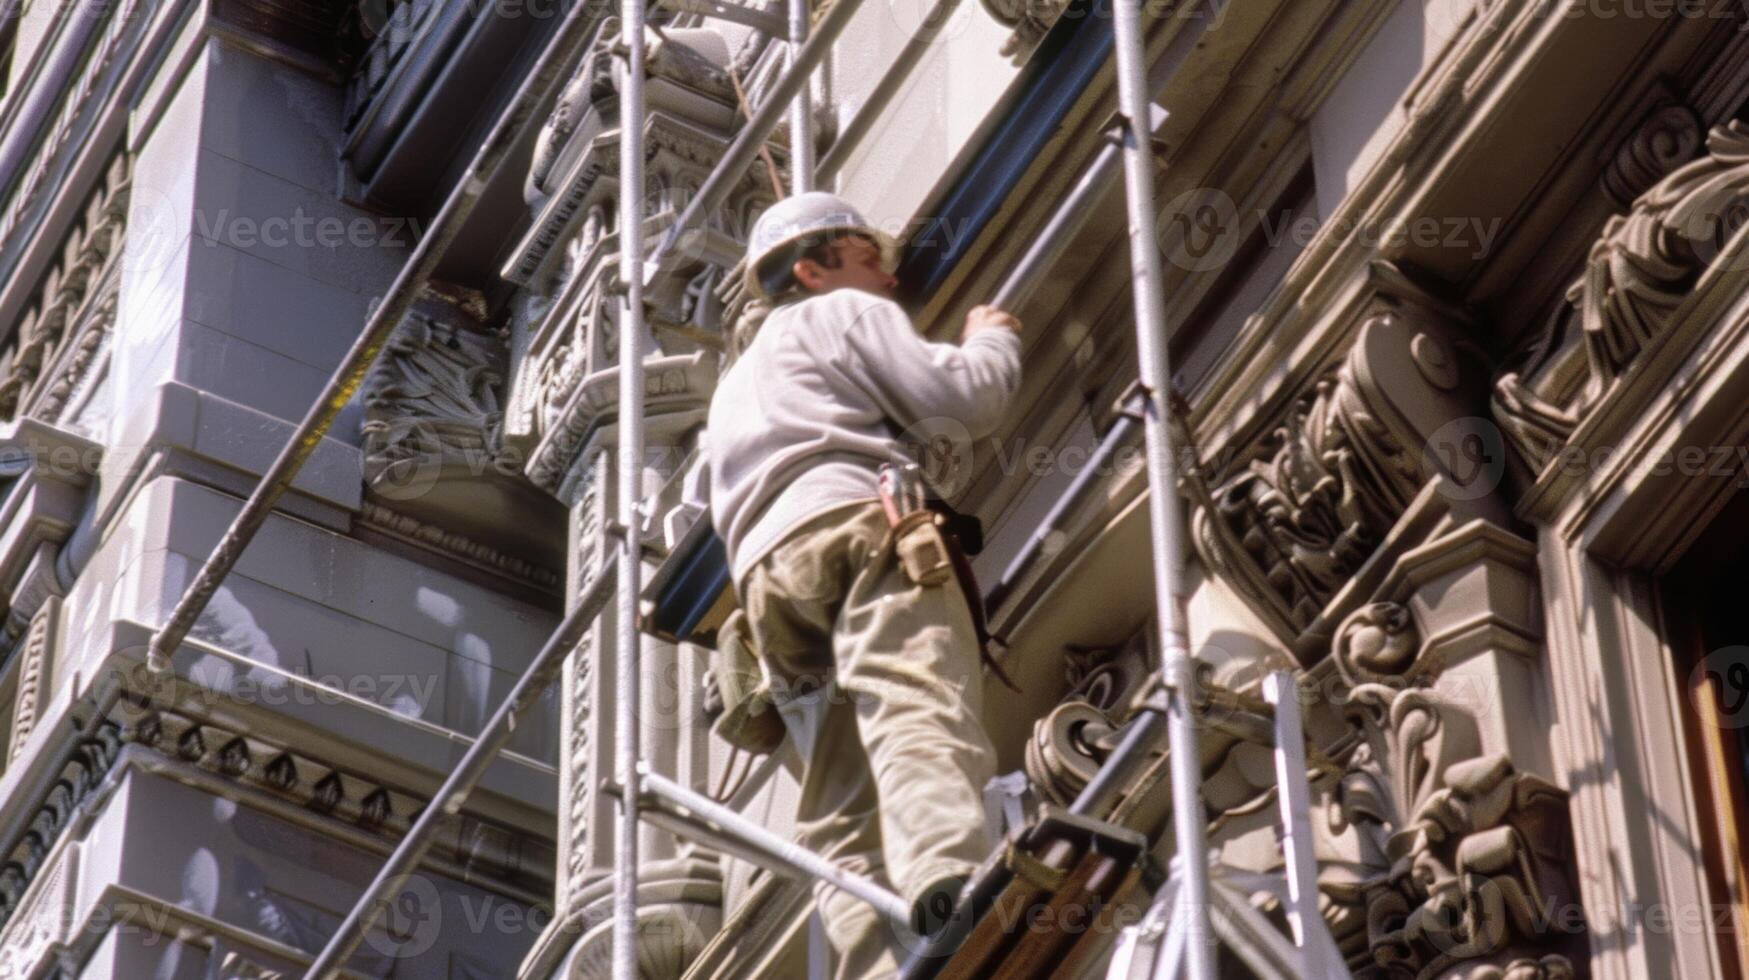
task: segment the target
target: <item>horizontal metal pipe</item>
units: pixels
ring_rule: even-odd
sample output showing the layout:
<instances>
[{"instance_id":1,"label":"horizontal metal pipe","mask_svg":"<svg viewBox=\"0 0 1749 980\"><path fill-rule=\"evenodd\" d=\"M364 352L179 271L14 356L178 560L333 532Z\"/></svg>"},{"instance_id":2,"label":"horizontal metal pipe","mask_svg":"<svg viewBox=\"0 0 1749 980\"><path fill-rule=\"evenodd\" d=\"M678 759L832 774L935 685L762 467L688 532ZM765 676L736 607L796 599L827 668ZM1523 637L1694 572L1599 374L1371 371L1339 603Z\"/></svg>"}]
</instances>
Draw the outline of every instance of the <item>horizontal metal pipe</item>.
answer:
<instances>
[{"instance_id":1,"label":"horizontal metal pipe","mask_svg":"<svg viewBox=\"0 0 1749 980\"><path fill-rule=\"evenodd\" d=\"M156 669L162 669L190 629L345 406L352 400L364 377L440 263L446 251L476 207L492 176L540 120L536 112L560 81L564 70L590 40L595 20L591 5L575 4L537 64L477 152L471 164L388 291L298 427L195 576L151 646L148 661Z\"/></svg>"},{"instance_id":2,"label":"horizontal metal pipe","mask_svg":"<svg viewBox=\"0 0 1749 980\"><path fill-rule=\"evenodd\" d=\"M1121 171L1123 156L1120 130L1107 132L1104 144L1023 255L1021 261L1005 278L991 303L1001 309L1015 311L1032 293L1068 247L1075 234L1086 224L1100 199ZM1157 128L1165 123L1166 111L1154 106L1152 124Z\"/></svg>"},{"instance_id":3,"label":"horizontal metal pipe","mask_svg":"<svg viewBox=\"0 0 1749 980\"><path fill-rule=\"evenodd\" d=\"M372 925L433 847L439 821L458 813L524 717L547 690L616 587L618 576L614 563L603 563L597 576L527 668L506 700L502 703L392 853L305 976L305 980L326 980L337 975Z\"/></svg>"},{"instance_id":4,"label":"horizontal metal pipe","mask_svg":"<svg viewBox=\"0 0 1749 980\"><path fill-rule=\"evenodd\" d=\"M862 0L836 0L795 56L788 68L740 130L738 135L645 262L644 281L651 284L663 271L664 263L707 216L721 205L752 163L760 148L787 112L792 101L861 6Z\"/></svg>"},{"instance_id":5,"label":"horizontal metal pipe","mask_svg":"<svg viewBox=\"0 0 1749 980\"><path fill-rule=\"evenodd\" d=\"M1019 552L1012 558L997 582L985 595L986 610L992 613L1009 599L1013 592L1043 554L1051 538L1060 531L1067 518L1079 508L1091 489L1107 474L1112 457L1139 427L1135 412L1139 412L1142 401L1139 393L1126 401L1123 413L1107 432L1083 468L1041 521Z\"/></svg>"},{"instance_id":6,"label":"horizontal metal pipe","mask_svg":"<svg viewBox=\"0 0 1749 980\"><path fill-rule=\"evenodd\" d=\"M720 827L729 837L740 841L797 875L824 882L866 902L882 916L904 928L909 928L912 910L903 899L868 878L847 871L809 850L782 838L738 813L649 769L647 763L639 766L642 787L646 794L684 809L702 820Z\"/></svg>"}]
</instances>

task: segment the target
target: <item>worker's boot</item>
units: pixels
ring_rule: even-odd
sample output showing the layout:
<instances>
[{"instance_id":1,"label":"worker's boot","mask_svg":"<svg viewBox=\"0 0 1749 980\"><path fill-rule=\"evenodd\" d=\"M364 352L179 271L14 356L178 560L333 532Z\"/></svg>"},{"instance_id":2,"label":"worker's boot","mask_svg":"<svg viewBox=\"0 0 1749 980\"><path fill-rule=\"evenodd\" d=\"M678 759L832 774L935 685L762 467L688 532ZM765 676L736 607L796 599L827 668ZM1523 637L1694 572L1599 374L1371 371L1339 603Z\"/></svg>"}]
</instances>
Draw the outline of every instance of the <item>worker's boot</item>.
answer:
<instances>
[{"instance_id":1,"label":"worker's boot","mask_svg":"<svg viewBox=\"0 0 1749 980\"><path fill-rule=\"evenodd\" d=\"M926 939L932 937L948 924L962 900L967 879L963 876L952 875L940 878L927 885L913 904L911 928L917 935Z\"/></svg>"}]
</instances>

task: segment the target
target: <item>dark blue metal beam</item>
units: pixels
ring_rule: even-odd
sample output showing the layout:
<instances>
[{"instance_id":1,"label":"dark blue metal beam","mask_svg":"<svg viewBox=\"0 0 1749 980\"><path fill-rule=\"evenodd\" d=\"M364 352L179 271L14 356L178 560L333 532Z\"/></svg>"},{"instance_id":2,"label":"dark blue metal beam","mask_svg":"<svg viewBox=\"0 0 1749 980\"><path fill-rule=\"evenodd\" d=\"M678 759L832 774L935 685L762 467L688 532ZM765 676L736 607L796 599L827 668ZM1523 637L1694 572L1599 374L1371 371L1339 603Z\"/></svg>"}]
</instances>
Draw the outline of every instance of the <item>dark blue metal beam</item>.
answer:
<instances>
[{"instance_id":1,"label":"dark blue metal beam","mask_svg":"<svg viewBox=\"0 0 1749 980\"><path fill-rule=\"evenodd\" d=\"M1044 38L995 112L1000 118L937 202L927 208L928 219L912 237L897 273L909 300L926 301L940 288L1015 189L1050 140L1060 135L1069 113L1108 62L1113 47L1109 0L1076 0Z\"/></svg>"}]
</instances>

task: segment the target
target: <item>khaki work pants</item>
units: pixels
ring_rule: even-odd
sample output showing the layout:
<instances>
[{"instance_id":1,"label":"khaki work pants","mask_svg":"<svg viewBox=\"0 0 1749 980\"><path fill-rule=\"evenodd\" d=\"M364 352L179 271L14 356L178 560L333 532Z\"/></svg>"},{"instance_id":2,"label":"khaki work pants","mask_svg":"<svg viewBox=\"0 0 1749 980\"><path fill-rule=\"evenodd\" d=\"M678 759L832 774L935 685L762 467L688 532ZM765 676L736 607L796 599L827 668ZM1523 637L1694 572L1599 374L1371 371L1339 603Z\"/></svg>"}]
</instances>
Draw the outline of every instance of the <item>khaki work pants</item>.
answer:
<instances>
[{"instance_id":1,"label":"khaki work pants","mask_svg":"<svg viewBox=\"0 0 1749 980\"><path fill-rule=\"evenodd\" d=\"M757 650L772 683L774 699L805 764L798 815L798 842L855 872L871 876L914 904L944 877L968 877L990 850L981 791L994 772L994 752L980 721L981 673L974 626L957 580L926 589L911 582L898 563L881 506L873 503L836 509L803 525L748 572L740 589ZM894 974L914 939L883 919L868 904L821 883L814 893L843 980L888 976Z\"/></svg>"}]
</instances>

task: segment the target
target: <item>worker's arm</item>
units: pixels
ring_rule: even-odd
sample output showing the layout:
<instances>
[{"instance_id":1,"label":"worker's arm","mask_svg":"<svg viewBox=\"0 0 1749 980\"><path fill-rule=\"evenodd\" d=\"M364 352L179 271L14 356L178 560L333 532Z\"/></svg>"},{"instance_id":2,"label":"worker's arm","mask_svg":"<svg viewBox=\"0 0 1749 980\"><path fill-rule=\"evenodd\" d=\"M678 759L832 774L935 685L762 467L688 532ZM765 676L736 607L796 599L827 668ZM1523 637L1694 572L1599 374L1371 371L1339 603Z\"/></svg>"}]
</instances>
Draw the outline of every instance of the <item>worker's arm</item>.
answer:
<instances>
[{"instance_id":1,"label":"worker's arm","mask_svg":"<svg viewBox=\"0 0 1749 980\"><path fill-rule=\"evenodd\" d=\"M865 385L887 417L906 429L925 419L952 418L964 425L974 439L989 435L999 426L1019 385L1021 370L1018 324L1003 314L976 312L968 322L968 334L960 345L928 342L917 334L908 316L891 301L873 303L855 319L845 334L853 376Z\"/></svg>"}]
</instances>

